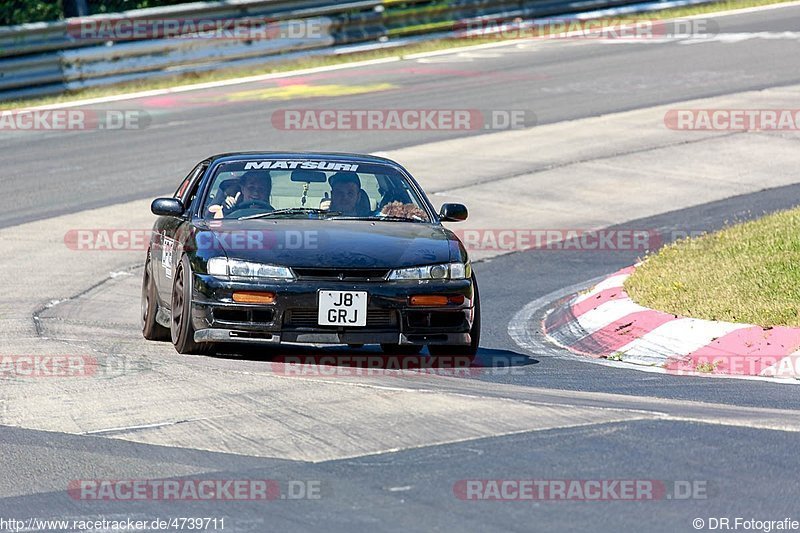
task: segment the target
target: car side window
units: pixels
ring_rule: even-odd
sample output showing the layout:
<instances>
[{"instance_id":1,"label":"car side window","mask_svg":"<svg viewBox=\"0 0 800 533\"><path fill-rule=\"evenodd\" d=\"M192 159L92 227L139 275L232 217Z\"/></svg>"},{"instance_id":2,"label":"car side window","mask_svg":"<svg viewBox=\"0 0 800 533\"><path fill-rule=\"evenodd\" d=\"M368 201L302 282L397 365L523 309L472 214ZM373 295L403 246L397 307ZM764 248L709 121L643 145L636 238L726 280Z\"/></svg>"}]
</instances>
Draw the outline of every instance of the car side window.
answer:
<instances>
[{"instance_id":1,"label":"car side window","mask_svg":"<svg viewBox=\"0 0 800 533\"><path fill-rule=\"evenodd\" d=\"M182 200L186 190L189 184L194 173L194 169L190 174L185 177L176 191L173 196L173 197L177 199Z\"/></svg>"},{"instance_id":2,"label":"car side window","mask_svg":"<svg viewBox=\"0 0 800 533\"><path fill-rule=\"evenodd\" d=\"M201 178L208 166L207 164L201 164L197 169L194 175L190 181L189 190L185 200L184 205L189 206L193 202L197 195L200 184L202 180Z\"/></svg>"},{"instance_id":3,"label":"car side window","mask_svg":"<svg viewBox=\"0 0 800 533\"><path fill-rule=\"evenodd\" d=\"M197 178L203 173L207 166L207 165L201 163L192 170L184 179L175 194L174 197L180 200L184 206L188 206L191 202L196 194L199 181Z\"/></svg>"}]
</instances>

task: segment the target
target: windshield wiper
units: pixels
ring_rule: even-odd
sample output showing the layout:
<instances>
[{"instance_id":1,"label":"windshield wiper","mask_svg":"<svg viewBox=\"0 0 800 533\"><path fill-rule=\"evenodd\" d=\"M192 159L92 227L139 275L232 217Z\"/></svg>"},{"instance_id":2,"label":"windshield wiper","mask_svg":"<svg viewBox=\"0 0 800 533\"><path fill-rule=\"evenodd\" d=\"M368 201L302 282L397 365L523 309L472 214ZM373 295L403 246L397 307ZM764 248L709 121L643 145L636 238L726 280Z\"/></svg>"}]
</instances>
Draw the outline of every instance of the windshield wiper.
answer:
<instances>
[{"instance_id":1,"label":"windshield wiper","mask_svg":"<svg viewBox=\"0 0 800 533\"><path fill-rule=\"evenodd\" d=\"M411 218L395 216L337 216L330 219L331 220L362 220L385 221L413 222L427 222L426 220L420 219Z\"/></svg>"},{"instance_id":2,"label":"windshield wiper","mask_svg":"<svg viewBox=\"0 0 800 533\"><path fill-rule=\"evenodd\" d=\"M319 214L330 214L337 215L341 213L337 212L331 212L323 209L313 208L292 207L290 208L285 208L263 213L241 217L237 220L245 220L261 218L270 218L276 216L302 214L310 214L314 213Z\"/></svg>"}]
</instances>

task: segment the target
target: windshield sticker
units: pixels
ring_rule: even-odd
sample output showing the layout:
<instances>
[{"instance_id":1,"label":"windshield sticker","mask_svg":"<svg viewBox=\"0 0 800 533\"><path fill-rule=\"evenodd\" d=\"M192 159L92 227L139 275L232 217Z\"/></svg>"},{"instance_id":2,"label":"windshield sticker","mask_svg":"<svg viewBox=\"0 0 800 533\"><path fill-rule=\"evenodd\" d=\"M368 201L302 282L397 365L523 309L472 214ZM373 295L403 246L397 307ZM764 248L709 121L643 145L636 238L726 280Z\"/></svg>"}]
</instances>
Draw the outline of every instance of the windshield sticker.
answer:
<instances>
[{"instance_id":1,"label":"windshield sticker","mask_svg":"<svg viewBox=\"0 0 800 533\"><path fill-rule=\"evenodd\" d=\"M322 161L285 161L253 161L245 163L244 170L260 169L271 170L293 170L295 169L337 171L357 171L359 164L338 163Z\"/></svg>"}]
</instances>

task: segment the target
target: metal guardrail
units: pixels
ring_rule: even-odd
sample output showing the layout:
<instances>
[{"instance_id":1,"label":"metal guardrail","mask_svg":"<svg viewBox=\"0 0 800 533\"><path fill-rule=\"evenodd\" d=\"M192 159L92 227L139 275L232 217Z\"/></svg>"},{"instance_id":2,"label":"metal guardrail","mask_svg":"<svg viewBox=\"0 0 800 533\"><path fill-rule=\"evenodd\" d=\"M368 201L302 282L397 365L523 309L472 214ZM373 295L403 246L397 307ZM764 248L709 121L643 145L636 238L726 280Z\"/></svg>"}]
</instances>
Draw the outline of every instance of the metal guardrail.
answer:
<instances>
[{"instance_id":1,"label":"metal guardrail","mask_svg":"<svg viewBox=\"0 0 800 533\"><path fill-rule=\"evenodd\" d=\"M60 56L66 84L81 82L85 86L113 83L115 79L125 79L136 78L132 74L144 74L166 70L195 65L209 67L222 63L251 58L263 58L297 51L331 46L335 43L329 32L332 22L329 18L317 18L312 22L320 31L319 37L265 39L249 42L234 40L182 39L156 39L131 42L118 46L97 46L85 49L64 51Z\"/></svg>"},{"instance_id":2,"label":"metal guardrail","mask_svg":"<svg viewBox=\"0 0 800 533\"><path fill-rule=\"evenodd\" d=\"M636 3L642 0L362 0L338 2L314 0L240 0L236 2L198 2L48 23L39 23L0 28L0 100L59 93L81 88L182 73L205 71L230 66L265 64L304 54L340 53L336 46L368 43L383 47L403 38L437 37L465 28L470 21L492 20L496 22L552 16ZM269 35L264 39L208 38L210 34L194 31L192 24L182 24L165 38L157 32L107 37L102 31L90 32L87 28L121 28L139 21L224 21L232 24L269 23ZM315 29L312 34L292 36L290 29L298 26Z\"/></svg>"}]
</instances>

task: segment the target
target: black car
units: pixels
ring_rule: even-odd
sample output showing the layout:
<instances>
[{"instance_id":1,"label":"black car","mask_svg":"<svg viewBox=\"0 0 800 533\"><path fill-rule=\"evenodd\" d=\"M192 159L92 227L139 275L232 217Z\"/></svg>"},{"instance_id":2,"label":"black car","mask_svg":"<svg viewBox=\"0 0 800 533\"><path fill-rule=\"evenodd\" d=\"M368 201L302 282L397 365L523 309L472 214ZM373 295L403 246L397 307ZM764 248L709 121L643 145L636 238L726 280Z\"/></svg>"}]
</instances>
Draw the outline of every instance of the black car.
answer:
<instances>
[{"instance_id":1,"label":"black car","mask_svg":"<svg viewBox=\"0 0 800 533\"><path fill-rule=\"evenodd\" d=\"M379 343L385 352L393 354L416 354L426 345L432 355L475 355L480 338L480 309L478 289L464 245L442 222L465 220L468 212L463 204L444 204L438 214L417 183L401 165L384 158L353 154L260 152L221 154L202 161L184 178L173 197L154 199L150 210L157 216L145 261L142 291L143 336L149 340L171 340L179 353L210 353L218 343L297 343L361 345Z\"/></svg>"}]
</instances>

